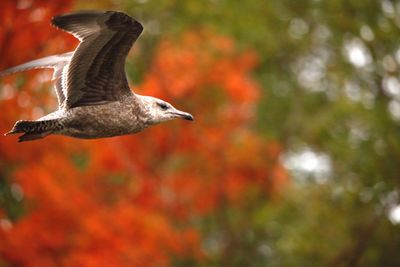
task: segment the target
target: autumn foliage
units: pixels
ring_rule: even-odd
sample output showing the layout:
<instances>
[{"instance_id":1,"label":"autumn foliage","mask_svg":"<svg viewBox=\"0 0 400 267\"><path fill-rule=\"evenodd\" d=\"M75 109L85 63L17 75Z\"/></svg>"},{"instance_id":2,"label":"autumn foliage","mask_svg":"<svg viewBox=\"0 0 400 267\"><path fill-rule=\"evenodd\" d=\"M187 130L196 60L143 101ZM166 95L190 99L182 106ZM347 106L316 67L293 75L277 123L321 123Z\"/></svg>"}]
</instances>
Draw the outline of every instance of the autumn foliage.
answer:
<instances>
[{"instance_id":1,"label":"autumn foliage","mask_svg":"<svg viewBox=\"0 0 400 267\"><path fill-rule=\"evenodd\" d=\"M286 175L278 161L280 146L272 141L267 141L252 130L260 88L250 75L257 62L257 55L251 52L238 52L232 40L206 31L197 31L183 35L179 40L162 40L156 51L150 68L135 92L145 95L152 95L173 102L175 106L194 114L196 122L176 121L154 127L136 135L98 140L80 140L59 136L51 136L39 141L20 144L12 137L0 137L0 176L9 186L15 198L22 199L24 213L18 218L10 218L10 211L5 202L0 212L0 265L24 266L169 266L174 259L187 259L206 260L208 255L204 250L202 222L229 207L238 211L247 208L254 199L267 199L275 195L286 180ZM29 8L16 9L14 1L1 1L0 6L1 25L0 30L2 69L41 56L72 50L77 42L47 25L52 14L64 12L54 2L62 3L68 6L69 1L37 1ZM55 108L54 95L44 79L49 77L49 72L32 71L4 79L0 86L0 131L7 132L15 120L34 118ZM146 52L139 40L134 51ZM29 29L28 34L19 34L25 29ZM14 44L8 47L5 42ZM34 24L29 18L35 18Z\"/></svg>"}]
</instances>

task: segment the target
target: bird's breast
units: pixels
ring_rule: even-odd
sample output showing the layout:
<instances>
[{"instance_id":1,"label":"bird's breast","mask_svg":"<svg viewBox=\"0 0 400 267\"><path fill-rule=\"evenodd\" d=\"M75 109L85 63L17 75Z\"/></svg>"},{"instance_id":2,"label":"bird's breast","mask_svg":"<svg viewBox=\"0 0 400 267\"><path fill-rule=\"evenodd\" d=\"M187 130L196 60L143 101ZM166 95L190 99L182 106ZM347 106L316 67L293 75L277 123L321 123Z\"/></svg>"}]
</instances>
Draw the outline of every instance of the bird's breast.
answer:
<instances>
[{"instance_id":1,"label":"bird's breast","mask_svg":"<svg viewBox=\"0 0 400 267\"><path fill-rule=\"evenodd\" d=\"M108 137L129 134L138 132L147 127L146 121L138 107L133 104L117 101L106 104L90 106L77 107L69 110L70 118L67 123L67 130L64 134L82 138L91 138Z\"/></svg>"}]
</instances>

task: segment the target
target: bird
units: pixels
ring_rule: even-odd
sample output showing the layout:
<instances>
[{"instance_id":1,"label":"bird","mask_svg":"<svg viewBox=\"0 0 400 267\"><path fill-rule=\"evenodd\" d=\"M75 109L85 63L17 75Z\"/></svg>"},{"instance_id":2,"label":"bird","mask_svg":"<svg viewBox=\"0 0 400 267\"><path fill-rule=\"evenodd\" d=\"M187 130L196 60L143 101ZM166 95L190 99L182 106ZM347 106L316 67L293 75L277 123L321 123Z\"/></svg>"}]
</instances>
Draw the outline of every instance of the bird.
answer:
<instances>
[{"instance_id":1,"label":"bird","mask_svg":"<svg viewBox=\"0 0 400 267\"><path fill-rule=\"evenodd\" d=\"M74 51L37 59L0 72L0 77L22 71L41 68L50 68L54 70L53 75L54 87L58 101L58 109L36 120L19 120L6 135L15 134L23 134L18 137L19 142L41 139L51 134L55 134L84 139L96 139L137 133L151 126L178 118L193 121L194 117L189 113L177 109L169 103L155 97L136 94L129 87L125 71L125 61L128 53L143 30L141 23L123 12L115 11L79 11L52 17L51 24L55 27L75 36L80 42Z\"/></svg>"}]
</instances>

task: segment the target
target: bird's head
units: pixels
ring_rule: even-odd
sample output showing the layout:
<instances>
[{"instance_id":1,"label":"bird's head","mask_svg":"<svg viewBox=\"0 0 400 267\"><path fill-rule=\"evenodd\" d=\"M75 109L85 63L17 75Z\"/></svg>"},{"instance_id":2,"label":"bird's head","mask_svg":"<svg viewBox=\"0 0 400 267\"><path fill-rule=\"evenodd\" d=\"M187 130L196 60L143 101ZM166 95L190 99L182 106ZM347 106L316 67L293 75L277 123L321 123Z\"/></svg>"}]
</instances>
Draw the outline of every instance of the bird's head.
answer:
<instances>
[{"instance_id":1,"label":"bird's head","mask_svg":"<svg viewBox=\"0 0 400 267\"><path fill-rule=\"evenodd\" d=\"M142 101L146 108L150 117L150 124L156 124L174 119L179 118L192 121L195 119L191 114L179 110L174 107L169 103L160 99L154 97L146 96L141 96Z\"/></svg>"}]
</instances>

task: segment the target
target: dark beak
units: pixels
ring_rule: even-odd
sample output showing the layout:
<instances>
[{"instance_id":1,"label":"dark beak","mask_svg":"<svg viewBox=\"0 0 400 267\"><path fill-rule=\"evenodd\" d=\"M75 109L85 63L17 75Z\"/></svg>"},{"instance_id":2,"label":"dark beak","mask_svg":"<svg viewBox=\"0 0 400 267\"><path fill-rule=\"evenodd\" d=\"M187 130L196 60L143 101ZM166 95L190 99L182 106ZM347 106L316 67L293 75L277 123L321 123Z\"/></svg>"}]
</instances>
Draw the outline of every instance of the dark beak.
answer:
<instances>
[{"instance_id":1,"label":"dark beak","mask_svg":"<svg viewBox=\"0 0 400 267\"><path fill-rule=\"evenodd\" d=\"M176 118L182 118L186 120L193 121L194 119L194 117L190 114L186 112L178 111L178 110L174 112L173 113Z\"/></svg>"},{"instance_id":2,"label":"dark beak","mask_svg":"<svg viewBox=\"0 0 400 267\"><path fill-rule=\"evenodd\" d=\"M193 121L194 119L194 117L190 114L186 114L188 115L184 115L183 118L186 120Z\"/></svg>"}]
</instances>

